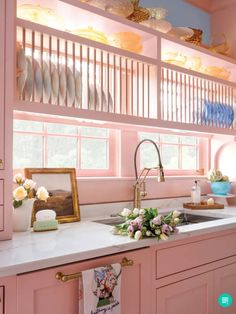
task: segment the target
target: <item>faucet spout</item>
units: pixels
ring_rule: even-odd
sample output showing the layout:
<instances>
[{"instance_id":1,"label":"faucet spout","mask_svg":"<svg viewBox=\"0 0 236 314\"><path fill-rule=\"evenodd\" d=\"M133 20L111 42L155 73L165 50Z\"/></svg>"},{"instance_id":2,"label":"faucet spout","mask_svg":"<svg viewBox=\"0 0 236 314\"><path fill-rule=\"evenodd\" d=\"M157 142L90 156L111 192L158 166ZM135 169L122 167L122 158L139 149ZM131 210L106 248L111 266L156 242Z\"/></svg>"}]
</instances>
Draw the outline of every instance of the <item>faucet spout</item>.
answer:
<instances>
[{"instance_id":1,"label":"faucet spout","mask_svg":"<svg viewBox=\"0 0 236 314\"><path fill-rule=\"evenodd\" d=\"M158 169L159 173L159 182L165 182L163 166L161 160L160 153L158 147L154 141L149 139L145 139L141 141L140 142L135 149L134 160L134 164L136 181L134 185L134 208L141 208L141 199L147 195L146 188L145 180L149 172L153 169ZM157 152L158 158L158 162L156 167L149 168L145 168L142 170L140 175L138 177L137 166L137 153L140 146L140 145L145 142L149 142L153 144Z\"/></svg>"}]
</instances>

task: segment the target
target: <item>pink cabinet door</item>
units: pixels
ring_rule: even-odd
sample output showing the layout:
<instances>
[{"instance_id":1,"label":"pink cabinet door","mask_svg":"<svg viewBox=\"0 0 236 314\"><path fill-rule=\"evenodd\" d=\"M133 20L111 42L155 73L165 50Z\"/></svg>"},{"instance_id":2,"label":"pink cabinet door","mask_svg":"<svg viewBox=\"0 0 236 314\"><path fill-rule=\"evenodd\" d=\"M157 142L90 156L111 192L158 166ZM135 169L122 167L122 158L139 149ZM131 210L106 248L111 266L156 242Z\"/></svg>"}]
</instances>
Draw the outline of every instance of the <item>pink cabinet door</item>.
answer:
<instances>
[{"instance_id":1,"label":"pink cabinet door","mask_svg":"<svg viewBox=\"0 0 236 314\"><path fill-rule=\"evenodd\" d=\"M4 88L5 62L4 58L5 40L5 1L0 1L0 69L1 67L0 76L0 169L3 169L4 155L4 104L5 106L4 101L5 101L4 96Z\"/></svg>"},{"instance_id":2,"label":"pink cabinet door","mask_svg":"<svg viewBox=\"0 0 236 314\"><path fill-rule=\"evenodd\" d=\"M18 285L17 289L18 303L18 314L49 314L53 313L62 314L79 314L78 304L79 296L78 279L73 280L63 283L55 278L56 272L61 272L64 274L71 274L79 272L83 270L101 266L113 263L121 262L122 258L126 257L134 262L134 266L127 266L122 268L122 275L121 300L122 314L151 314L150 306L151 274L149 248L136 251L113 255L82 262L35 272L18 276Z\"/></svg>"},{"instance_id":3,"label":"pink cabinet door","mask_svg":"<svg viewBox=\"0 0 236 314\"><path fill-rule=\"evenodd\" d=\"M3 309L4 311L3 305L4 307L4 303L3 296L4 298L3 290L4 288L0 286L0 314L3 314L4 313Z\"/></svg>"},{"instance_id":4,"label":"pink cabinet door","mask_svg":"<svg viewBox=\"0 0 236 314\"><path fill-rule=\"evenodd\" d=\"M214 270L214 286L215 314L229 314L236 313L236 263ZM224 308L219 305L218 300L219 296L224 293L226 293L231 295L233 299L233 301L232 305L228 307L224 307Z\"/></svg>"},{"instance_id":5,"label":"pink cabinet door","mask_svg":"<svg viewBox=\"0 0 236 314\"><path fill-rule=\"evenodd\" d=\"M213 271L205 274L200 275L157 289L156 294L156 314L208 314L213 313Z\"/></svg>"}]
</instances>

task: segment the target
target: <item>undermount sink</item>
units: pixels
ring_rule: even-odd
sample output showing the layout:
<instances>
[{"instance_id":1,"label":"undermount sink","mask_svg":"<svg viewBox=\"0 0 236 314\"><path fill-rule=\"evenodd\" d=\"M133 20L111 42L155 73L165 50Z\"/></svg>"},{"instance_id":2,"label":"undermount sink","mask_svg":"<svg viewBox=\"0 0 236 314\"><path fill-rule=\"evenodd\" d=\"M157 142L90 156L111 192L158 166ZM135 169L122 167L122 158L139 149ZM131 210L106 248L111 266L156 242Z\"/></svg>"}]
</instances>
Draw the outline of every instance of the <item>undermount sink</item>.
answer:
<instances>
[{"instance_id":1,"label":"undermount sink","mask_svg":"<svg viewBox=\"0 0 236 314\"><path fill-rule=\"evenodd\" d=\"M180 214L179 219L180 217L180 222L177 226L181 226L206 222L217 220L223 218L208 216L202 216L204 215L185 213L184 212ZM112 218L108 218L97 220L92 221L98 223L113 226L124 222L124 219L121 217L110 217Z\"/></svg>"}]
</instances>

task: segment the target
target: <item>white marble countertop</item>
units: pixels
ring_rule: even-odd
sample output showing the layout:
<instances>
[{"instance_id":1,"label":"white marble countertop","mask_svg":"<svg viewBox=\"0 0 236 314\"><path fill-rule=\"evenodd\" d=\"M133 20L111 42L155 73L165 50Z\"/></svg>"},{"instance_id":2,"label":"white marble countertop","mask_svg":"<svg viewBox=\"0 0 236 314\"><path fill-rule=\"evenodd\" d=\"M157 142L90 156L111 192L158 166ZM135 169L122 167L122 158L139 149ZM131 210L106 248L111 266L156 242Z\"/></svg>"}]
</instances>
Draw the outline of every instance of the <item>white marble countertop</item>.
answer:
<instances>
[{"instance_id":1,"label":"white marble countertop","mask_svg":"<svg viewBox=\"0 0 236 314\"><path fill-rule=\"evenodd\" d=\"M59 265L112 254L159 244L163 244L163 241L158 241L155 239L143 239L139 241L124 236L112 235L110 226L90 221L92 219L87 217L80 222L63 224L59 225L59 229L55 231L36 233L31 231L14 233L12 240L0 242L0 276L8 276ZM208 234L212 232L230 229L236 227L236 207L227 207L222 210L196 210L198 211L187 210L187 212L204 215L219 217L224 218L213 221L179 227L180 233L172 236L166 241L173 241L198 235ZM94 220L100 217L93 217Z\"/></svg>"}]
</instances>

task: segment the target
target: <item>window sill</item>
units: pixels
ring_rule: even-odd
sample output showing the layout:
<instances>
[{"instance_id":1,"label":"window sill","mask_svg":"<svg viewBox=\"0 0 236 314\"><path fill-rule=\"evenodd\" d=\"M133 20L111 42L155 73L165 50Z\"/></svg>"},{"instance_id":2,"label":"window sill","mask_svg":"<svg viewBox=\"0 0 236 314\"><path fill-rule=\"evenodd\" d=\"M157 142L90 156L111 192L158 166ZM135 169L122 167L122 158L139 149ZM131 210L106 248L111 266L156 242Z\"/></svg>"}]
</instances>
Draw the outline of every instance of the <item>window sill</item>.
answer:
<instances>
[{"instance_id":1,"label":"window sill","mask_svg":"<svg viewBox=\"0 0 236 314\"><path fill-rule=\"evenodd\" d=\"M77 177L77 180L80 181L134 181L134 177ZM203 180L207 180L207 176L197 175L186 175L184 176L165 176L165 181L183 180L190 179ZM151 180L156 180L158 179L154 176L148 176L147 179L148 180L153 179Z\"/></svg>"}]
</instances>

